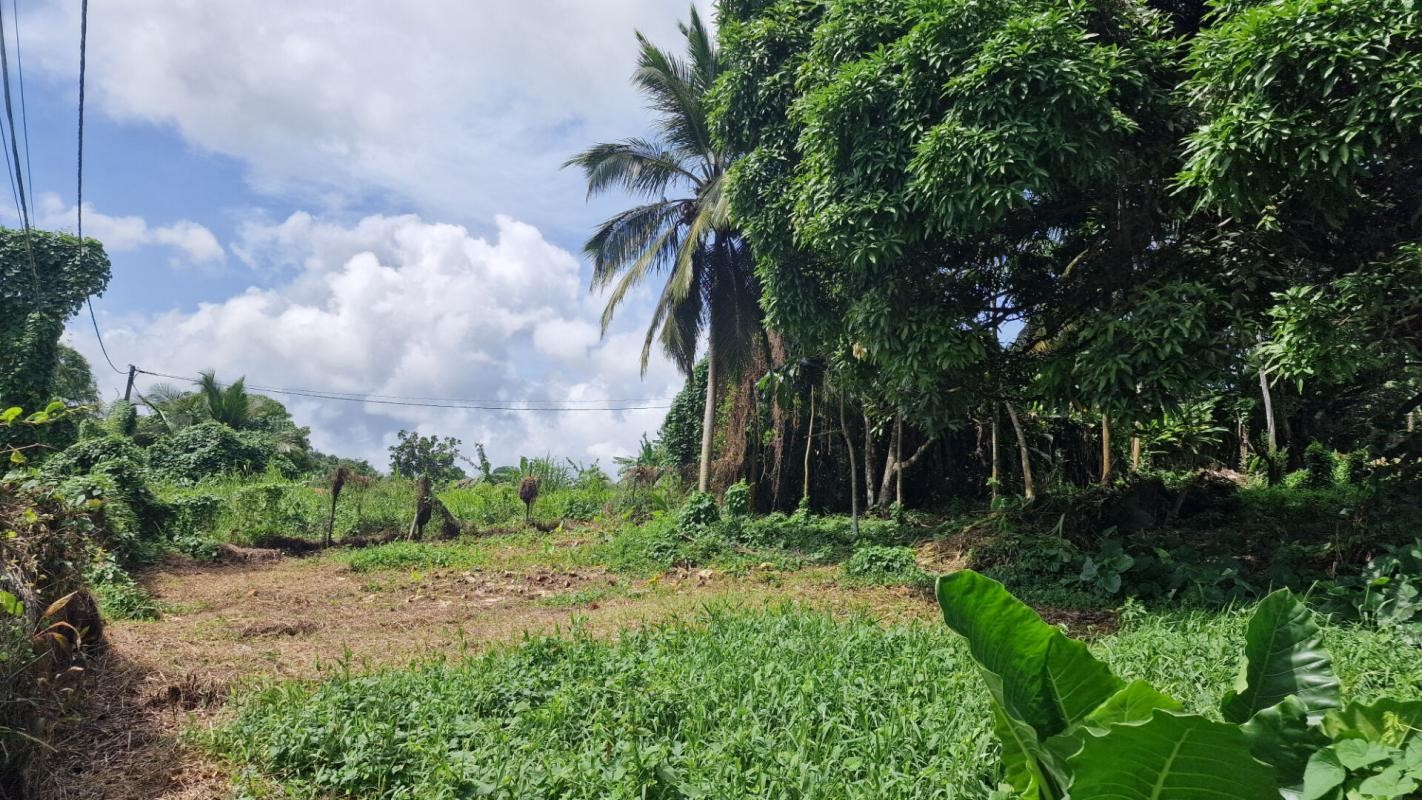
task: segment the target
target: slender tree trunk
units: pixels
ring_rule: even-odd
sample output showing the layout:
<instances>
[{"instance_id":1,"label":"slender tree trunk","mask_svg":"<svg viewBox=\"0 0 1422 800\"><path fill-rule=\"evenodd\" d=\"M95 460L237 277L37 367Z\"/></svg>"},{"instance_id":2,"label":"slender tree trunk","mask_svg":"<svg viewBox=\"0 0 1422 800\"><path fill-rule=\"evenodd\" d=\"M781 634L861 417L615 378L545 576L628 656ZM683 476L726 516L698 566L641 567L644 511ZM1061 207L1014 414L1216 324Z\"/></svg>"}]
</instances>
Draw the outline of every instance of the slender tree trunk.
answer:
<instances>
[{"instance_id":1,"label":"slender tree trunk","mask_svg":"<svg viewBox=\"0 0 1422 800\"><path fill-rule=\"evenodd\" d=\"M1139 435L1133 435L1131 439L1131 471L1134 473L1139 472L1140 468L1142 453L1142 442Z\"/></svg>"},{"instance_id":2,"label":"slender tree trunk","mask_svg":"<svg viewBox=\"0 0 1422 800\"><path fill-rule=\"evenodd\" d=\"M878 499L880 505L887 504L890 492L893 487L894 478L897 473L899 444L896 437L902 430L896 419L895 428L891 431L889 445L886 449L884 469L881 478Z\"/></svg>"},{"instance_id":3,"label":"slender tree trunk","mask_svg":"<svg viewBox=\"0 0 1422 800\"><path fill-rule=\"evenodd\" d=\"M853 440L847 426L847 417L845 411L843 394L841 393L839 399L839 407L842 432L848 453L850 482L851 512L852 530L855 537L859 536L859 510L858 501L857 470Z\"/></svg>"},{"instance_id":4,"label":"slender tree trunk","mask_svg":"<svg viewBox=\"0 0 1422 800\"><path fill-rule=\"evenodd\" d=\"M1261 368L1259 372L1259 380L1265 416L1268 454L1272 457L1278 446L1276 426L1270 389L1267 372Z\"/></svg>"},{"instance_id":5,"label":"slender tree trunk","mask_svg":"<svg viewBox=\"0 0 1422 800\"><path fill-rule=\"evenodd\" d=\"M703 414L703 425L698 482L698 490L706 493L709 489L710 467L716 410L717 364L714 331L714 316L708 326L707 379L705 406Z\"/></svg>"},{"instance_id":6,"label":"slender tree trunk","mask_svg":"<svg viewBox=\"0 0 1422 800\"><path fill-rule=\"evenodd\" d=\"M1408 412L1406 419L1407 420L1406 431L1410 434L1415 432L1415 412Z\"/></svg>"},{"instance_id":7,"label":"slender tree trunk","mask_svg":"<svg viewBox=\"0 0 1422 800\"><path fill-rule=\"evenodd\" d=\"M992 407L992 416L990 428L991 474L990 482L991 502L995 506L1000 497L1001 477L1001 457L999 447L999 412L995 402Z\"/></svg>"},{"instance_id":8,"label":"slender tree trunk","mask_svg":"<svg viewBox=\"0 0 1422 800\"><path fill-rule=\"evenodd\" d=\"M903 416L901 410L896 417L896 423L894 443L894 459L896 467L895 476L896 487L895 492L896 502L901 512L904 507L904 486L902 452L903 430Z\"/></svg>"},{"instance_id":9,"label":"slender tree trunk","mask_svg":"<svg viewBox=\"0 0 1422 800\"><path fill-rule=\"evenodd\" d=\"M875 507L876 503L874 488L874 475L873 462L875 457L872 426L867 409L863 412L864 426L864 477L865 507L866 511Z\"/></svg>"},{"instance_id":10,"label":"slender tree trunk","mask_svg":"<svg viewBox=\"0 0 1422 800\"><path fill-rule=\"evenodd\" d=\"M810 394L809 420L806 431L806 441L803 468L802 493L801 504L808 507L810 495L810 472L813 437L816 409L815 403L816 399L814 391L812 387Z\"/></svg>"},{"instance_id":11,"label":"slender tree trunk","mask_svg":"<svg viewBox=\"0 0 1422 800\"><path fill-rule=\"evenodd\" d=\"M1241 472L1247 471L1249 460L1250 443L1248 433L1247 416L1241 415L1237 421L1237 435L1239 442L1239 454L1238 463L1236 468Z\"/></svg>"},{"instance_id":12,"label":"slender tree trunk","mask_svg":"<svg viewBox=\"0 0 1422 800\"><path fill-rule=\"evenodd\" d=\"M1035 499L1035 486L1032 474L1030 453L1019 417L1012 403L1005 403L1018 442L1024 485L1023 490L1025 499L1030 502Z\"/></svg>"},{"instance_id":13,"label":"slender tree trunk","mask_svg":"<svg viewBox=\"0 0 1422 800\"><path fill-rule=\"evenodd\" d=\"M1102 459L1101 480L1102 486L1109 486L1112 479L1113 464L1112 459L1112 443L1111 439L1112 433L1109 416L1103 413L1101 426Z\"/></svg>"}]
</instances>

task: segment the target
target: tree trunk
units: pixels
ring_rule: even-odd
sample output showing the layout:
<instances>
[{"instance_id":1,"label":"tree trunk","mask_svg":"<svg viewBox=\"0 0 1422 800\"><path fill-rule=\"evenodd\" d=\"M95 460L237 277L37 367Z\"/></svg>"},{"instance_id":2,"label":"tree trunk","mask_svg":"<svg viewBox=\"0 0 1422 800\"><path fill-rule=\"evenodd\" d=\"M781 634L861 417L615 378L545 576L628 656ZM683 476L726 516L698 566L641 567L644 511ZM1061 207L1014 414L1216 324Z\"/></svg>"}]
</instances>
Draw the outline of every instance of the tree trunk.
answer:
<instances>
[{"instance_id":1,"label":"tree trunk","mask_svg":"<svg viewBox=\"0 0 1422 800\"><path fill-rule=\"evenodd\" d=\"M1139 472L1142 456L1142 440L1137 432L1131 437L1131 471L1134 473Z\"/></svg>"},{"instance_id":2,"label":"tree trunk","mask_svg":"<svg viewBox=\"0 0 1422 800\"><path fill-rule=\"evenodd\" d=\"M806 431L806 441L803 465L803 472L801 504L808 508L810 495L810 472L814 425L816 409L815 404L815 393L812 387L810 394L809 420Z\"/></svg>"},{"instance_id":3,"label":"tree trunk","mask_svg":"<svg viewBox=\"0 0 1422 800\"><path fill-rule=\"evenodd\" d=\"M866 409L863 414L864 424L864 475L865 507L866 511L876 506L876 500L874 490L874 477L873 462L875 457L874 450L872 424Z\"/></svg>"},{"instance_id":4,"label":"tree trunk","mask_svg":"<svg viewBox=\"0 0 1422 800\"><path fill-rule=\"evenodd\" d=\"M1410 434L1415 432L1415 412L1408 412L1406 419L1407 419L1406 431Z\"/></svg>"},{"instance_id":5,"label":"tree trunk","mask_svg":"<svg viewBox=\"0 0 1422 800\"><path fill-rule=\"evenodd\" d=\"M1101 484L1108 487L1112 479L1112 473L1113 465L1112 461L1111 440L1112 431L1108 414L1103 414L1101 426L1102 456Z\"/></svg>"},{"instance_id":6,"label":"tree trunk","mask_svg":"<svg viewBox=\"0 0 1422 800\"><path fill-rule=\"evenodd\" d=\"M896 424L894 442L895 479L896 487L895 491L896 503L901 513L904 507L902 452L903 428L903 420L902 411L896 415Z\"/></svg>"},{"instance_id":7,"label":"tree trunk","mask_svg":"<svg viewBox=\"0 0 1422 800\"><path fill-rule=\"evenodd\" d=\"M717 365L714 330L714 317L711 317L708 328L707 380L699 470L698 483L698 490L705 493L709 490L710 467L716 409Z\"/></svg>"},{"instance_id":8,"label":"tree trunk","mask_svg":"<svg viewBox=\"0 0 1422 800\"><path fill-rule=\"evenodd\" d=\"M1266 426L1268 455L1272 457L1278 446L1275 420L1269 383L1266 370L1260 369L1259 378L1264 410Z\"/></svg>"},{"instance_id":9,"label":"tree trunk","mask_svg":"<svg viewBox=\"0 0 1422 800\"><path fill-rule=\"evenodd\" d=\"M847 418L845 413L843 393L839 398L839 408L842 433L847 447L849 464L852 532L854 536L859 537L859 508L858 504L857 467L855 460L855 453L852 439L847 426Z\"/></svg>"},{"instance_id":10,"label":"tree trunk","mask_svg":"<svg viewBox=\"0 0 1422 800\"><path fill-rule=\"evenodd\" d=\"M1010 403L1005 403L1018 443L1024 484L1023 488L1024 498L1029 502L1035 499L1035 486L1032 474L1030 453L1020 421L1014 406Z\"/></svg>"},{"instance_id":11,"label":"tree trunk","mask_svg":"<svg viewBox=\"0 0 1422 800\"><path fill-rule=\"evenodd\" d=\"M897 438L902 429L896 418L895 428L891 431L889 445L886 449L885 464L880 483L878 498L879 505L887 504L897 470L899 445Z\"/></svg>"},{"instance_id":12,"label":"tree trunk","mask_svg":"<svg viewBox=\"0 0 1422 800\"><path fill-rule=\"evenodd\" d=\"M999 413L995 402L992 407L992 417L990 429L991 467L990 487L991 501L995 507L1000 495L1001 477L1001 459L999 447Z\"/></svg>"}]
</instances>

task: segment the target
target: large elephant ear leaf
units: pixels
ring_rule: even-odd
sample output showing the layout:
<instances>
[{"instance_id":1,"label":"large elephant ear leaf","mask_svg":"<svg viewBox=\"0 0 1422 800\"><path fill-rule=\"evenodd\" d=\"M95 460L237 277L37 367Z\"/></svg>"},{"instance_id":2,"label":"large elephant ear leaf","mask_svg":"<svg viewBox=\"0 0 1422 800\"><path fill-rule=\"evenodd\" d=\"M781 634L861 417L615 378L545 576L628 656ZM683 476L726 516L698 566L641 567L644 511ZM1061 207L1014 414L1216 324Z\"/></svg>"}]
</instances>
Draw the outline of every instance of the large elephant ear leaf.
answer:
<instances>
[{"instance_id":1,"label":"large elephant ear leaf","mask_svg":"<svg viewBox=\"0 0 1422 800\"><path fill-rule=\"evenodd\" d=\"M1104 736L1086 736L1080 751L1068 761L1076 775L1067 797L1077 800L1253 800L1281 796L1271 768L1251 756L1245 737L1237 726L1210 721L1202 717L1155 710L1148 722L1112 725Z\"/></svg>"},{"instance_id":2,"label":"large elephant ear leaf","mask_svg":"<svg viewBox=\"0 0 1422 800\"><path fill-rule=\"evenodd\" d=\"M1082 643L1070 639L1042 620L1034 611L1011 595L1000 583L968 569L938 578L937 597L947 625L966 638L972 655L988 676L987 685L1008 716L1031 725L1040 742L1079 722L1121 688L1122 683L1105 664L1094 658Z\"/></svg>"},{"instance_id":3,"label":"large elephant ear leaf","mask_svg":"<svg viewBox=\"0 0 1422 800\"><path fill-rule=\"evenodd\" d=\"M1369 704L1354 702L1343 708L1326 712L1320 727L1328 737L1336 741L1346 739L1361 739L1401 748L1410 737L1414 742L1422 737L1422 700L1402 701L1384 698Z\"/></svg>"},{"instance_id":4,"label":"large elephant ear leaf","mask_svg":"<svg viewBox=\"0 0 1422 800\"><path fill-rule=\"evenodd\" d=\"M1273 768L1280 787L1296 793L1303 789L1306 768L1312 755L1328 744L1328 739L1315 727L1309 725L1307 708L1297 698L1291 696L1280 703L1260 711L1241 727L1253 755Z\"/></svg>"},{"instance_id":5,"label":"large elephant ear leaf","mask_svg":"<svg viewBox=\"0 0 1422 800\"><path fill-rule=\"evenodd\" d=\"M1242 725L1261 710L1276 705L1291 695L1296 697L1314 723L1326 710L1340 707L1340 686L1313 615L1291 592L1285 589L1272 593L1260 603L1248 626L1246 636L1246 660L1234 690L1225 695L1220 710L1227 721Z\"/></svg>"}]
</instances>

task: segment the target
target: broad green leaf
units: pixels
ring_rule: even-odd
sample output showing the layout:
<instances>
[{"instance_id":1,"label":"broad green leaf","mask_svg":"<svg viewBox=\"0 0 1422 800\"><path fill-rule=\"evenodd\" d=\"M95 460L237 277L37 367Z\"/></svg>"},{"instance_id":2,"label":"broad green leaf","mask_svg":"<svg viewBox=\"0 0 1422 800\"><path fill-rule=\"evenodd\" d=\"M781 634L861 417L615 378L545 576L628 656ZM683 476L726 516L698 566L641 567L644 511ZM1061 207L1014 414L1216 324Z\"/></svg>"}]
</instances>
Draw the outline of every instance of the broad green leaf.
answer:
<instances>
[{"instance_id":1,"label":"broad green leaf","mask_svg":"<svg viewBox=\"0 0 1422 800\"><path fill-rule=\"evenodd\" d=\"M1371 776L1362 781L1358 788L1366 797L1391 798L1416 797L1412 794L1418 787L1418 781L1404 774L1404 770L1399 766L1391 766L1376 775Z\"/></svg>"},{"instance_id":2,"label":"broad green leaf","mask_svg":"<svg viewBox=\"0 0 1422 800\"><path fill-rule=\"evenodd\" d=\"M1001 743L1001 757L1007 781L1023 800L1055 800L1061 796L1056 792L1041 763L1043 752L1035 732L1030 726L1007 715L995 698L992 702L994 730Z\"/></svg>"},{"instance_id":3,"label":"broad green leaf","mask_svg":"<svg viewBox=\"0 0 1422 800\"><path fill-rule=\"evenodd\" d=\"M1053 758L1049 763L1065 765L1081 748L1086 735L1105 736L1112 724L1135 723L1148 721L1155 710L1179 711L1183 709L1177 701L1159 692L1144 681L1138 680L1125 686L1092 711L1082 722L1042 743ZM1062 778L1063 782L1070 782L1064 772Z\"/></svg>"},{"instance_id":4,"label":"broad green leaf","mask_svg":"<svg viewBox=\"0 0 1422 800\"><path fill-rule=\"evenodd\" d=\"M1282 788L1298 791L1302 789L1306 767L1313 754L1328 745L1328 739L1308 723L1307 710L1297 698L1290 696L1280 703L1260 711L1241 727L1254 756L1274 768L1277 781Z\"/></svg>"},{"instance_id":5,"label":"broad green leaf","mask_svg":"<svg viewBox=\"0 0 1422 800\"><path fill-rule=\"evenodd\" d=\"M1087 736L1080 752L1069 761L1076 775L1068 796L1077 800L1258 800L1280 796L1272 768L1252 757L1244 736L1238 726L1214 722L1195 715L1180 715L1156 709L1148 722L1112 725L1104 736Z\"/></svg>"},{"instance_id":6,"label":"broad green leaf","mask_svg":"<svg viewBox=\"0 0 1422 800\"><path fill-rule=\"evenodd\" d=\"M1081 642L1069 639L1009 593L1000 583L968 569L938 578L936 595L948 626L966 638L972 655L988 676L987 685L1008 715L1032 726L1040 742L1081 721L1124 685L1103 663L1095 659Z\"/></svg>"},{"instance_id":7,"label":"broad green leaf","mask_svg":"<svg viewBox=\"0 0 1422 800\"><path fill-rule=\"evenodd\" d=\"M20 407L9 407L0 412L0 424L8 424L20 417L23 412Z\"/></svg>"},{"instance_id":8,"label":"broad green leaf","mask_svg":"<svg viewBox=\"0 0 1422 800\"><path fill-rule=\"evenodd\" d=\"M3 611L7 616L18 617L23 615L24 607L22 602L13 594L7 591L0 590L0 611Z\"/></svg>"},{"instance_id":9,"label":"broad green leaf","mask_svg":"<svg viewBox=\"0 0 1422 800\"><path fill-rule=\"evenodd\" d=\"M1352 703L1342 709L1332 710L1325 714L1321 724L1322 731L1332 740L1362 739L1398 747L1403 745L1412 733L1422 729L1422 700L1402 701L1385 698L1370 704Z\"/></svg>"},{"instance_id":10,"label":"broad green leaf","mask_svg":"<svg viewBox=\"0 0 1422 800\"><path fill-rule=\"evenodd\" d=\"M1299 800L1330 800L1341 797L1343 785L1347 777L1347 772L1339 761L1336 753L1333 748L1329 747L1315 753L1310 759L1305 769L1303 790Z\"/></svg>"},{"instance_id":11,"label":"broad green leaf","mask_svg":"<svg viewBox=\"0 0 1422 800\"><path fill-rule=\"evenodd\" d=\"M1374 764L1389 760L1395 753L1394 749L1380 743L1359 739L1345 739L1333 745L1333 749L1341 765L1351 772L1357 771Z\"/></svg>"},{"instance_id":12,"label":"broad green leaf","mask_svg":"<svg viewBox=\"0 0 1422 800\"><path fill-rule=\"evenodd\" d=\"M1338 708L1340 704L1340 686L1313 615L1289 590L1281 589L1271 594L1260 603L1249 623L1246 635L1246 660L1234 690L1226 695L1221 705L1222 714L1227 721L1242 724L1262 710L1275 705L1291 695L1296 696L1314 722L1325 710Z\"/></svg>"}]
</instances>

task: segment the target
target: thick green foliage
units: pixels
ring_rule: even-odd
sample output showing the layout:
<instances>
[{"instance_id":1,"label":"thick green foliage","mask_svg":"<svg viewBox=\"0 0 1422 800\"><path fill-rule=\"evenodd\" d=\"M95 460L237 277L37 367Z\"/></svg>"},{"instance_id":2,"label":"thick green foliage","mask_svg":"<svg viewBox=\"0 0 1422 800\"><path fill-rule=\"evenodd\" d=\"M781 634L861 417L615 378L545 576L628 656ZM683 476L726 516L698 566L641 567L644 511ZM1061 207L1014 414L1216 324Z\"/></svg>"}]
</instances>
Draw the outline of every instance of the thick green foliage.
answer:
<instances>
[{"instance_id":1,"label":"thick green foliage","mask_svg":"<svg viewBox=\"0 0 1422 800\"><path fill-rule=\"evenodd\" d=\"M263 451L257 439L241 437L237 431L219 422L211 421L192 425L158 441L149 450L149 465L159 479L177 484L190 484L221 475L258 473L264 470L271 454Z\"/></svg>"},{"instance_id":2,"label":"thick green foliage","mask_svg":"<svg viewBox=\"0 0 1422 800\"><path fill-rule=\"evenodd\" d=\"M843 574L853 583L918 585L930 582L929 578L918 565L915 552L911 548L900 546L885 546L867 545L855 549L853 553L842 565Z\"/></svg>"},{"instance_id":3,"label":"thick green foliage","mask_svg":"<svg viewBox=\"0 0 1422 800\"><path fill-rule=\"evenodd\" d=\"M54 380L60 361L60 338L66 321L80 309L87 298L104 290L110 277L110 265L101 243L91 239L81 243L75 236L32 230L28 233L12 229L0 229L0 343L0 407L17 406L39 409L56 396Z\"/></svg>"},{"instance_id":4,"label":"thick green foliage","mask_svg":"<svg viewBox=\"0 0 1422 800\"><path fill-rule=\"evenodd\" d=\"M679 467L698 463L705 404L707 372L707 363L703 360L696 365L692 375L674 398L658 434L664 466Z\"/></svg>"},{"instance_id":5,"label":"thick green foliage","mask_svg":"<svg viewBox=\"0 0 1422 800\"><path fill-rule=\"evenodd\" d=\"M389 447L391 462L391 473L396 476L408 478L428 477L437 485L464 477L464 472L455 464L459 454L460 441L452 437L422 436L416 431L401 431L397 435L398 443Z\"/></svg>"},{"instance_id":6,"label":"thick green foliage","mask_svg":"<svg viewBox=\"0 0 1422 800\"><path fill-rule=\"evenodd\" d=\"M1383 700L1372 706L1351 705L1341 709L1340 684L1312 614L1286 589L1272 594L1257 608L1246 633L1246 658L1237 681L1222 703L1223 723L1180 712L1178 704L1142 683L1126 685L1081 645L1045 623L998 584L969 570L940 578L937 593L947 624L964 636L987 682L1008 780L1021 796L1038 800L1083 797L1259 800L1266 797L1342 798L1349 787L1363 792L1349 797L1405 798L1422 780L1422 762L1412 763L1409 749L1422 739L1422 701Z\"/></svg>"}]
</instances>

